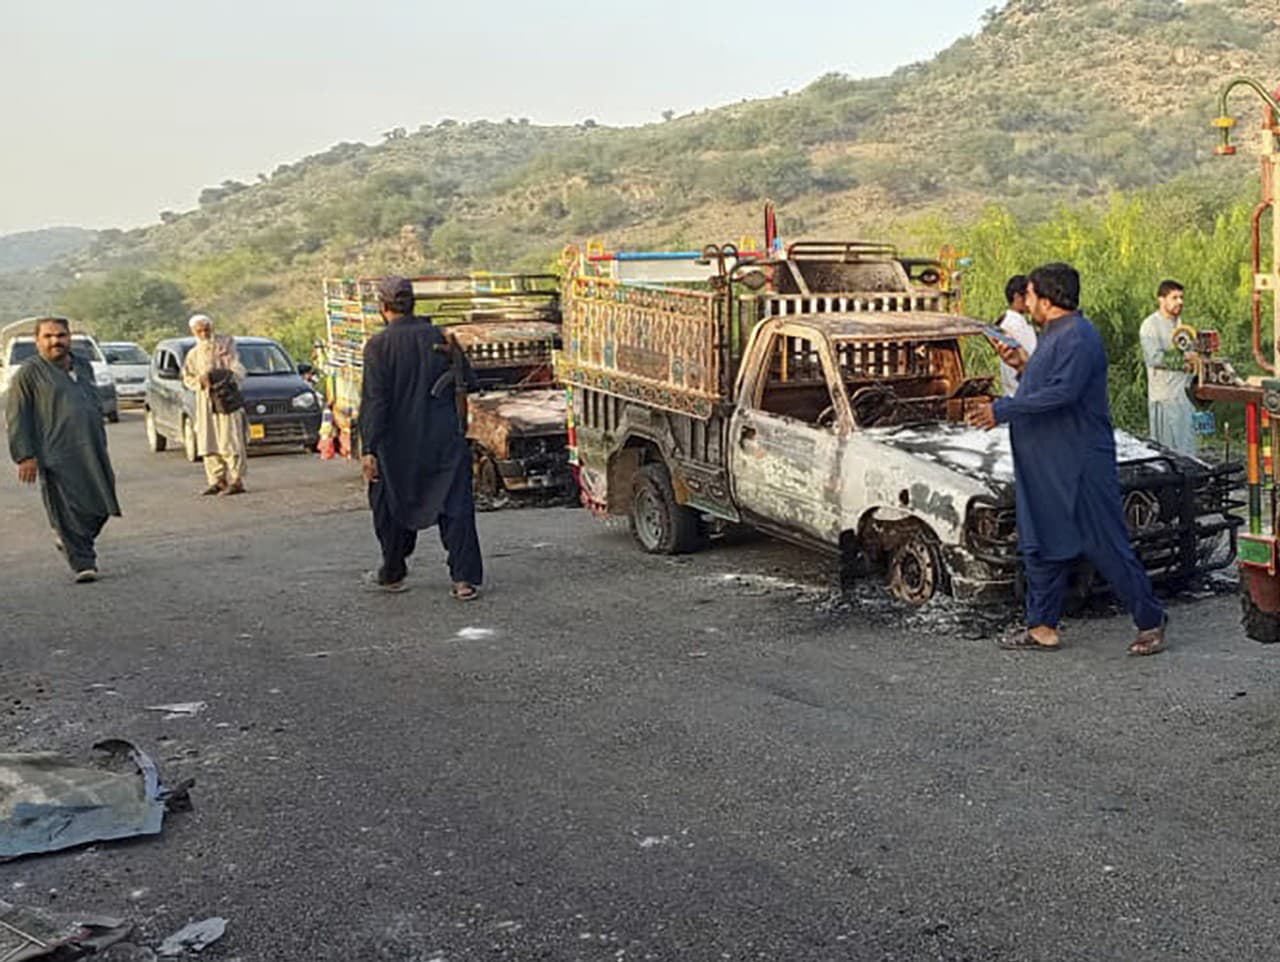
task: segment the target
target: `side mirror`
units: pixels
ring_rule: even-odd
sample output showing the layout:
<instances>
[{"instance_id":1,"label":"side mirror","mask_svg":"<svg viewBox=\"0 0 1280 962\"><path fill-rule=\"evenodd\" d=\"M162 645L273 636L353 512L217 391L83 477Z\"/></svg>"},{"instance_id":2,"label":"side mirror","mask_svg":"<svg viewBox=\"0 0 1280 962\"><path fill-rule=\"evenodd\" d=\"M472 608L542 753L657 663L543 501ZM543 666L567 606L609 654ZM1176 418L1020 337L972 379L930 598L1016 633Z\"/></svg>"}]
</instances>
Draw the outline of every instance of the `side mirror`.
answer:
<instances>
[{"instance_id":1,"label":"side mirror","mask_svg":"<svg viewBox=\"0 0 1280 962\"><path fill-rule=\"evenodd\" d=\"M312 373L314 369L310 363L304 362L296 364L299 375L306 377Z\"/></svg>"},{"instance_id":2,"label":"side mirror","mask_svg":"<svg viewBox=\"0 0 1280 962\"><path fill-rule=\"evenodd\" d=\"M175 380L179 378L180 373L176 367L170 366L157 368L157 377L164 380Z\"/></svg>"}]
</instances>

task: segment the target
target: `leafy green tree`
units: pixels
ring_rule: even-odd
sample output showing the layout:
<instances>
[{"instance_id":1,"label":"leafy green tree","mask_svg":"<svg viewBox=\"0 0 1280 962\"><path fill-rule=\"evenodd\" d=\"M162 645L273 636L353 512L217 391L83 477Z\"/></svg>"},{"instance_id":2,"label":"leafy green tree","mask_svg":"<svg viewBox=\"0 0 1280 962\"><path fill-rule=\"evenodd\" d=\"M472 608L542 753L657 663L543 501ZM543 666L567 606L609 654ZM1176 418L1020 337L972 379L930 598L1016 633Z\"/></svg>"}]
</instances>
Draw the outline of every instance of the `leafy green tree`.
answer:
<instances>
[{"instance_id":1,"label":"leafy green tree","mask_svg":"<svg viewBox=\"0 0 1280 962\"><path fill-rule=\"evenodd\" d=\"M78 283L64 294L59 304L60 311L73 319L89 324L101 340L134 340L149 346L161 337L182 328L190 313L185 293L180 285L170 278L131 269L124 269L111 272L99 280Z\"/></svg>"}]
</instances>

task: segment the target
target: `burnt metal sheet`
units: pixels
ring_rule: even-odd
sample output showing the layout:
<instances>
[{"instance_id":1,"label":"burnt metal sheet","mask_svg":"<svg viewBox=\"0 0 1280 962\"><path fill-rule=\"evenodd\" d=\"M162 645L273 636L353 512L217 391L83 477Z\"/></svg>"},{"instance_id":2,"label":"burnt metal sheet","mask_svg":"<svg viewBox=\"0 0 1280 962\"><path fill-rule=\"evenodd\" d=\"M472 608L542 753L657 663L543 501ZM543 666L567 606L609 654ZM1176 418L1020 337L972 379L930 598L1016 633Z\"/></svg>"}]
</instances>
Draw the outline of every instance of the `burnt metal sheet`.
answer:
<instances>
[{"instance_id":1,"label":"burnt metal sheet","mask_svg":"<svg viewBox=\"0 0 1280 962\"><path fill-rule=\"evenodd\" d=\"M517 341L549 341L558 340L560 333L560 325L552 322L533 320L518 321L506 320L496 320L453 325L447 326L448 333L455 337L465 350L484 344L493 344Z\"/></svg>"},{"instance_id":2,"label":"burnt metal sheet","mask_svg":"<svg viewBox=\"0 0 1280 962\"><path fill-rule=\"evenodd\" d=\"M18 906L0 898L0 962L14 962L47 957L70 958L85 952L100 952L128 937L134 928L131 922L114 917L62 912L54 913Z\"/></svg>"},{"instance_id":3,"label":"burnt metal sheet","mask_svg":"<svg viewBox=\"0 0 1280 962\"><path fill-rule=\"evenodd\" d=\"M511 438L567 434L567 411L564 393L562 389L530 389L473 396L468 399L468 438L481 444L499 458L509 457L508 449Z\"/></svg>"},{"instance_id":4,"label":"burnt metal sheet","mask_svg":"<svg viewBox=\"0 0 1280 962\"><path fill-rule=\"evenodd\" d=\"M150 757L126 740L110 739L93 746L100 754L94 767L77 765L53 752L0 754L0 859L56 851L86 843L160 833L168 801L185 797L186 785L171 794L161 783L158 769Z\"/></svg>"}]
</instances>

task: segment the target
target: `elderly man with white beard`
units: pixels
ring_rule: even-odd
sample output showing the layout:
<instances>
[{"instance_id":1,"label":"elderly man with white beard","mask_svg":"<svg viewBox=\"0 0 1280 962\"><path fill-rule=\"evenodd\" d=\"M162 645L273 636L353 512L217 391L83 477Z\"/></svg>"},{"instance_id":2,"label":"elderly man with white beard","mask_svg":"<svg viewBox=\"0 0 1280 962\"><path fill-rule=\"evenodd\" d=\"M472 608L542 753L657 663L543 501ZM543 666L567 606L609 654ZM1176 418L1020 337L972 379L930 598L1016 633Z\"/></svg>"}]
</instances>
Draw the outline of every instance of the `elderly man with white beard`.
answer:
<instances>
[{"instance_id":1,"label":"elderly man with white beard","mask_svg":"<svg viewBox=\"0 0 1280 962\"><path fill-rule=\"evenodd\" d=\"M203 459L207 483L203 495L234 495L244 493L247 453L247 430L245 413L239 387L247 375L231 336L214 334L212 320L205 314L196 314L189 320L189 327L198 340L185 357L182 382L196 393L194 426L198 453Z\"/></svg>"}]
</instances>

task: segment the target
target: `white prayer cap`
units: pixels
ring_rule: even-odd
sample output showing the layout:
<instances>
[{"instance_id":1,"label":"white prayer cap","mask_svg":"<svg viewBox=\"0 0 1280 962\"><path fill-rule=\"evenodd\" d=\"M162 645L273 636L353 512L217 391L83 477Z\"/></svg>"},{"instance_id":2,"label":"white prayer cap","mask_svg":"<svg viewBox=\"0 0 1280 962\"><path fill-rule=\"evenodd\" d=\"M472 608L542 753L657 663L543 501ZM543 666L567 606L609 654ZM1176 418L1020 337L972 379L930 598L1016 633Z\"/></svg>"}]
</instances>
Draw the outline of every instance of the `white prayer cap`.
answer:
<instances>
[{"instance_id":1,"label":"white prayer cap","mask_svg":"<svg viewBox=\"0 0 1280 962\"><path fill-rule=\"evenodd\" d=\"M193 315L188 321L189 329L193 331L200 325L207 324L212 328L214 324L208 315L200 313Z\"/></svg>"}]
</instances>

